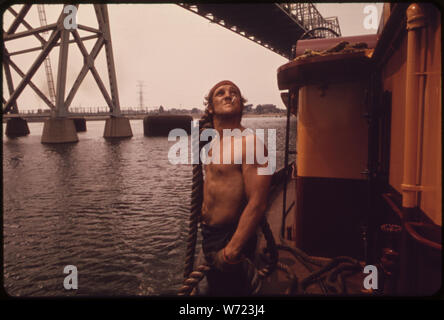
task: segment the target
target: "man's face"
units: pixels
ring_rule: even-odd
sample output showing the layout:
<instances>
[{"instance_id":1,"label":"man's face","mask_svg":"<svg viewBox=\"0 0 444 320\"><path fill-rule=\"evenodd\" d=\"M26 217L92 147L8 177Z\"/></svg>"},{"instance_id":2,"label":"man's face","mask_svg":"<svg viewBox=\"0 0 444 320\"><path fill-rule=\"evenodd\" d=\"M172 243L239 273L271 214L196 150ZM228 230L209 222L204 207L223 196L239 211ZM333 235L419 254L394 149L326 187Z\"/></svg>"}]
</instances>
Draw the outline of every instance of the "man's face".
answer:
<instances>
[{"instance_id":1,"label":"man's face","mask_svg":"<svg viewBox=\"0 0 444 320\"><path fill-rule=\"evenodd\" d=\"M223 85L216 88L213 95L212 99L213 105L213 113L216 115L237 115L242 113L242 109L241 98L240 94L236 87L229 84Z\"/></svg>"}]
</instances>

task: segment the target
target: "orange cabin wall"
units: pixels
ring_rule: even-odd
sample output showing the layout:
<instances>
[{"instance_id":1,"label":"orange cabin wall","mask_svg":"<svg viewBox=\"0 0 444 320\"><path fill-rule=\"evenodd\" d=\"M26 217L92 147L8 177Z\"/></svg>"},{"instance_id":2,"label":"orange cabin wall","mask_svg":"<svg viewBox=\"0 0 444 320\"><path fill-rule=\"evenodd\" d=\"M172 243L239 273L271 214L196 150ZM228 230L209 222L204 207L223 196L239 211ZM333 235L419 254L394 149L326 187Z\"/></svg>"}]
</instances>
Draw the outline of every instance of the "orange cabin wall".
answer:
<instances>
[{"instance_id":1,"label":"orange cabin wall","mask_svg":"<svg viewBox=\"0 0 444 320\"><path fill-rule=\"evenodd\" d=\"M430 72L427 76L426 83L424 103L424 114L423 149L421 172L422 179L421 184L425 187L420 196L420 209L424 212L438 225L442 225L442 104L441 95L442 91L441 76L441 25L440 12L437 10L432 12L435 16L428 20L427 33L427 45L426 72Z\"/></svg>"},{"instance_id":2,"label":"orange cabin wall","mask_svg":"<svg viewBox=\"0 0 444 320\"><path fill-rule=\"evenodd\" d=\"M365 94L365 81L356 81L331 84L322 88L315 85L305 86L299 89L299 95L297 147L298 177L315 177L366 180L366 177L361 173L367 168L368 136L368 126L364 117L365 108L363 103Z\"/></svg>"},{"instance_id":3,"label":"orange cabin wall","mask_svg":"<svg viewBox=\"0 0 444 320\"><path fill-rule=\"evenodd\" d=\"M437 225L442 225L442 137L442 120L441 115L442 111L441 92L441 25L440 14L438 10L430 10L426 30L427 59L426 64L426 78L424 102L422 145L421 163L420 167L421 177L420 184L425 187L418 197L419 208ZM390 145L390 163L389 184L396 190L401 193L401 187L403 176L404 124L406 91L406 77L407 31L392 56L387 61L382 70L383 90L391 91L392 96L391 140Z\"/></svg>"},{"instance_id":4,"label":"orange cabin wall","mask_svg":"<svg viewBox=\"0 0 444 320\"><path fill-rule=\"evenodd\" d=\"M404 37L399 47L388 61L383 70L383 84L384 90L392 92L392 105L391 128L390 157L389 184L401 194L401 188L403 173L404 131L404 119L405 115L404 108L405 104L406 70L407 37Z\"/></svg>"}]
</instances>

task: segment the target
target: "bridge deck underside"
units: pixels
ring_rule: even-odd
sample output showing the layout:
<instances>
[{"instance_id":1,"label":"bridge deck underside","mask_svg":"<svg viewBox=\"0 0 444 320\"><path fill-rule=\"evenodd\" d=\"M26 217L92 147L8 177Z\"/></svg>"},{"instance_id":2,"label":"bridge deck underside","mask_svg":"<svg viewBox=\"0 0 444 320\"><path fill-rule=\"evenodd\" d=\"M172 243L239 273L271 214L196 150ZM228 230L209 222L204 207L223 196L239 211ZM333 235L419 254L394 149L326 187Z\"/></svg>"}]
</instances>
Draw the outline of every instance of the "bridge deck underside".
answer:
<instances>
[{"instance_id":1,"label":"bridge deck underside","mask_svg":"<svg viewBox=\"0 0 444 320\"><path fill-rule=\"evenodd\" d=\"M256 40L260 40L262 45L267 44L276 52L288 58L291 56L291 48L305 31L300 25L274 3L267 3L263 4L195 4L198 10L197 14L204 16L211 14L218 20L223 20L226 28L237 27L237 32L242 31L246 32L246 37L254 36Z\"/></svg>"}]
</instances>

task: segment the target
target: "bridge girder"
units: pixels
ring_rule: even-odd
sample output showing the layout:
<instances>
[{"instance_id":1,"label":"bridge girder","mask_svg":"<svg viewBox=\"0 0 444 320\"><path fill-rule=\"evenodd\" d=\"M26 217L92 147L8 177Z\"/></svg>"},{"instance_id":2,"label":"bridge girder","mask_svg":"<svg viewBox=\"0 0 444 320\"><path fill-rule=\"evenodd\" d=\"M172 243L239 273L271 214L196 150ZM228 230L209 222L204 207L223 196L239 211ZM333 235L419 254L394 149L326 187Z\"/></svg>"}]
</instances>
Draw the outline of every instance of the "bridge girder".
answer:
<instances>
[{"instance_id":1,"label":"bridge girder","mask_svg":"<svg viewBox=\"0 0 444 320\"><path fill-rule=\"evenodd\" d=\"M218 24L288 59L292 57L292 47L302 35L311 30L320 27L328 27L340 35L340 30L337 18L323 18L312 3L295 4L291 3L279 3L241 4L236 3L216 4L200 3L194 4L182 3L178 3L178 5L188 10L205 18L211 22ZM321 37L331 37L335 35L325 30L323 31L315 31L314 36Z\"/></svg>"},{"instance_id":2,"label":"bridge girder","mask_svg":"<svg viewBox=\"0 0 444 320\"><path fill-rule=\"evenodd\" d=\"M3 39L4 43L2 55L2 60L10 98L6 100L3 96L3 114L12 113L18 113L17 99L28 84L50 109L52 117L62 117L66 116L71 103L82 82L90 70L113 116L120 116L120 108L116 76L109 23L107 5L101 4L93 4L99 28L97 29L87 26L78 24L76 28L93 33L93 35L81 37L76 29L65 29L64 22L69 13L64 12L65 5L56 22L43 27L34 28L25 20L26 14L30 11L31 5L23 5L18 13L11 8L7 8L15 18L8 30L3 32ZM51 51L60 45L56 87L56 104L52 104L49 97L40 90L32 81L33 77ZM68 52L71 43L76 43L84 59L83 66L66 98L66 79L68 64ZM6 46L7 42L12 40L27 37L36 37L43 46L35 47L13 52L9 52ZM94 64L96 57L104 46L107 63L108 77L110 88L109 94ZM27 72L23 72L17 64L12 61L11 56L23 54L38 50L42 50ZM18 85L14 87L13 80L11 75L10 68L14 69L17 74L22 78ZM95 44L89 54L83 42L92 39L97 39ZM49 39L45 40L40 34L46 31L51 31ZM28 31L15 32L21 23ZM74 40L69 39L71 33Z\"/></svg>"}]
</instances>

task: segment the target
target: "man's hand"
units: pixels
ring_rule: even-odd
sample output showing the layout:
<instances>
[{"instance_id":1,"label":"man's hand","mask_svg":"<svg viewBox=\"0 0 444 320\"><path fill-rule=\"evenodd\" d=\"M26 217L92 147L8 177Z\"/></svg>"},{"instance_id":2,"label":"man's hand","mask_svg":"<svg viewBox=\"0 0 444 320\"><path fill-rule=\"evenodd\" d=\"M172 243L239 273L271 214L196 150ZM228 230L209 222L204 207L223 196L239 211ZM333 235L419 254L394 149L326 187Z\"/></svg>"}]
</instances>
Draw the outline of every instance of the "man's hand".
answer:
<instances>
[{"instance_id":1,"label":"man's hand","mask_svg":"<svg viewBox=\"0 0 444 320\"><path fill-rule=\"evenodd\" d=\"M228 260L226 256L225 257L224 249L222 249L215 253L214 253L208 257L209 263L216 269L223 272L228 272L233 271L239 268L244 259L243 255L240 259L239 259L235 261Z\"/></svg>"}]
</instances>

